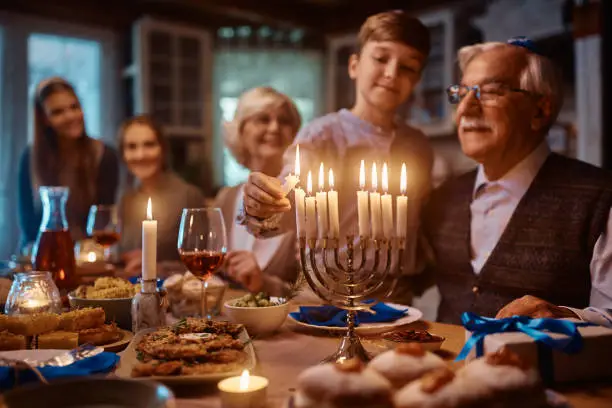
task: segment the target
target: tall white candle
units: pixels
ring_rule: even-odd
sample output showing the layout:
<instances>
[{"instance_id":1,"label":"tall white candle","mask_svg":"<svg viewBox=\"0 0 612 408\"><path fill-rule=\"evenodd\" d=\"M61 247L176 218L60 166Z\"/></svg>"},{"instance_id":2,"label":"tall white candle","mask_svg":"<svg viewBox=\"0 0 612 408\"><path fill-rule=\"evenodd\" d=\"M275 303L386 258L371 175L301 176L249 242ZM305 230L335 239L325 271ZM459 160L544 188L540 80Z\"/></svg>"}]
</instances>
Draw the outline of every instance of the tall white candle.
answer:
<instances>
[{"instance_id":1,"label":"tall white candle","mask_svg":"<svg viewBox=\"0 0 612 408\"><path fill-rule=\"evenodd\" d=\"M381 198L382 218L384 237L391 240L394 234L393 213L393 209L392 196L388 192L388 172L387 163L384 163L382 170L382 184L383 194Z\"/></svg>"},{"instance_id":2,"label":"tall white candle","mask_svg":"<svg viewBox=\"0 0 612 408\"><path fill-rule=\"evenodd\" d=\"M151 198L149 198L147 205L147 219L143 221L142 226L142 280L149 280L156 279L157 241L157 221L152 218L152 209Z\"/></svg>"},{"instance_id":3,"label":"tall white candle","mask_svg":"<svg viewBox=\"0 0 612 408\"><path fill-rule=\"evenodd\" d=\"M316 239L317 232L316 209L316 200L314 196L312 196L312 176L309 170L307 180L307 192L308 194L305 199L306 217L306 239Z\"/></svg>"},{"instance_id":4,"label":"tall white candle","mask_svg":"<svg viewBox=\"0 0 612 408\"><path fill-rule=\"evenodd\" d=\"M324 191L324 166L322 162L320 165L318 180L318 188L319 190L316 194L316 206L317 212L318 228L319 238L326 238L328 235L328 197L327 192Z\"/></svg>"},{"instance_id":5,"label":"tall white candle","mask_svg":"<svg viewBox=\"0 0 612 408\"><path fill-rule=\"evenodd\" d=\"M305 191L300 187L294 187L294 196L296 216L296 221L297 231L298 237L305 237L306 233L305 227L306 223L305 202ZM300 176L300 165L299 144L296 149L296 154L294 168L295 176L299 182Z\"/></svg>"},{"instance_id":6,"label":"tall white candle","mask_svg":"<svg viewBox=\"0 0 612 408\"><path fill-rule=\"evenodd\" d=\"M330 190L328 193L329 220L329 238L339 238L339 220L338 197L338 192L334 190L334 178L333 171L330 167L329 172L329 177L328 181Z\"/></svg>"},{"instance_id":7,"label":"tall white candle","mask_svg":"<svg viewBox=\"0 0 612 408\"><path fill-rule=\"evenodd\" d=\"M400 186L401 196L398 196L396 204L397 208L396 231L398 238L406 238L407 226L407 216L408 198L406 195L407 188L407 184L406 165L402 163L400 182Z\"/></svg>"},{"instance_id":8,"label":"tall white candle","mask_svg":"<svg viewBox=\"0 0 612 408\"><path fill-rule=\"evenodd\" d=\"M381 209L380 202L380 195L377 191L377 176L376 163L373 163L372 168L372 191L370 194L371 225L372 227L372 237L376 239L382 238Z\"/></svg>"},{"instance_id":9,"label":"tall white candle","mask_svg":"<svg viewBox=\"0 0 612 408\"><path fill-rule=\"evenodd\" d=\"M358 218L359 236L365 237L369 235L369 225L368 202L368 194L365 190L365 164L363 159L360 166L359 181L360 190L357 191L358 207Z\"/></svg>"}]
</instances>

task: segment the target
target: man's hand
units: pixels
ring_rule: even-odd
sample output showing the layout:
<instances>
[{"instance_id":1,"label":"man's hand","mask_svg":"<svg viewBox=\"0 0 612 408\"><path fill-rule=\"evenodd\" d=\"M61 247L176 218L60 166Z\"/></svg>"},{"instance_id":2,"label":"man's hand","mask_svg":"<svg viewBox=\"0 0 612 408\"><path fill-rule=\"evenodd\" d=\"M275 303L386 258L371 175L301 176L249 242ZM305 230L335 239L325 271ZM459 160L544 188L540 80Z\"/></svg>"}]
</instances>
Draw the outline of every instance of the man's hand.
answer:
<instances>
[{"instance_id":1,"label":"man's hand","mask_svg":"<svg viewBox=\"0 0 612 408\"><path fill-rule=\"evenodd\" d=\"M249 177L244 187L244 193L243 200L245 208L247 214L254 217L267 218L278 213L289 211L291 207L289 200L286 198L280 182L277 178L271 177L259 172L252 172Z\"/></svg>"},{"instance_id":2,"label":"man's hand","mask_svg":"<svg viewBox=\"0 0 612 408\"><path fill-rule=\"evenodd\" d=\"M516 299L505 306L497 313L496 318L507 318L515 315L526 316L534 318L578 318L578 316L569 309L557 306L533 296L527 295L517 299Z\"/></svg>"},{"instance_id":3,"label":"man's hand","mask_svg":"<svg viewBox=\"0 0 612 408\"><path fill-rule=\"evenodd\" d=\"M232 251L227 255L226 268L228 275L237 282L244 286L248 290L253 293L260 292L263 287L263 274L253 253L249 251Z\"/></svg>"}]
</instances>

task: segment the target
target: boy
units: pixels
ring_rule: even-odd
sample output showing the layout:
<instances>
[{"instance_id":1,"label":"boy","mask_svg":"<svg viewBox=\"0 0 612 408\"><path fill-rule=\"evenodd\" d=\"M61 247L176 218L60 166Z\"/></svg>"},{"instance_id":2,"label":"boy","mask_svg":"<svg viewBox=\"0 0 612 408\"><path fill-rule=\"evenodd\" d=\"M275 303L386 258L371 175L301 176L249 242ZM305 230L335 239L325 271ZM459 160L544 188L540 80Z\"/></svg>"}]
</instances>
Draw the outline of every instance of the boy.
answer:
<instances>
[{"instance_id":1,"label":"boy","mask_svg":"<svg viewBox=\"0 0 612 408\"><path fill-rule=\"evenodd\" d=\"M327 170L332 167L335 177L335 188L339 193L340 237L357 233L357 197L359 166L361 159L366 161L366 190L371 188L371 164L376 161L378 170L378 191L381 191L380 176L383 162L389 163L389 193L399 194L399 177L402 162L406 164L408 171L409 220L406 258L402 263L405 273L413 272L420 203L429 192L432 163L432 151L425 136L419 131L395 120L396 110L409 97L419 80L430 50L429 30L418 20L398 10L374 15L366 20L359 32L359 51L350 57L348 71L356 86L356 102L350 110L343 109L316 119L300 131L284 158L285 167L278 179L252 172L244 189L244 215L237 221L245 225L256 235L269 235L296 228L290 200L286 197L280 185L287 175L294 172L296 145L300 147L301 185L305 190L308 170L312 170L314 194L318 187L319 163L325 163L325 178L327 187Z\"/></svg>"}]
</instances>

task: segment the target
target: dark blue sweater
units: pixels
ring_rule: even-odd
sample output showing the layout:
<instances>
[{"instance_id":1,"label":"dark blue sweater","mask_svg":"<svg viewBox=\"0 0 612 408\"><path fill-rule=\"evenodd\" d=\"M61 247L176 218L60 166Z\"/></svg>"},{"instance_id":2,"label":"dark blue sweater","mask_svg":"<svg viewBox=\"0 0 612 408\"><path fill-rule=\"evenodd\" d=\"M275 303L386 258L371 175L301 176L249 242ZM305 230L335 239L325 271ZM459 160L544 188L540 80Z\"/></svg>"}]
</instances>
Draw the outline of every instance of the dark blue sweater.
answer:
<instances>
[{"instance_id":1,"label":"dark blue sweater","mask_svg":"<svg viewBox=\"0 0 612 408\"><path fill-rule=\"evenodd\" d=\"M19 224L21 232L21 236L20 247L23 247L36 239L42 218L42 208L39 206L35 206L30 163L31 147L27 147L21 157L18 175L18 206ZM110 147L105 145L101 160L99 166L96 189L97 193L95 204L114 204L115 202L119 179L119 165L118 156L115 150ZM85 226L86 220L83 220L82 229L85 230Z\"/></svg>"}]
</instances>

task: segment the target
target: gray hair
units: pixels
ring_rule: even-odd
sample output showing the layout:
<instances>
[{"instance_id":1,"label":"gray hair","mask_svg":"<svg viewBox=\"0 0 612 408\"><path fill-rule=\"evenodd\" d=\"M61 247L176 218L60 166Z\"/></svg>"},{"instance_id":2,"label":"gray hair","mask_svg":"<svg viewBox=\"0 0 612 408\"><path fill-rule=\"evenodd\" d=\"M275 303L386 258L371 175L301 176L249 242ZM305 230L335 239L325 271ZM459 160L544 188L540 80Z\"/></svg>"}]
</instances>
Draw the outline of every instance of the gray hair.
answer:
<instances>
[{"instance_id":1,"label":"gray hair","mask_svg":"<svg viewBox=\"0 0 612 408\"><path fill-rule=\"evenodd\" d=\"M238 163L248 168L250 159L249 154L242 140L242 132L244 123L255 115L272 107L285 107L288 109L295 135L301 126L301 117L294 102L286 95L277 91L271 87L256 87L245 92L240 96L234 117L232 121L224 123L224 137L226 145Z\"/></svg>"},{"instance_id":2,"label":"gray hair","mask_svg":"<svg viewBox=\"0 0 612 408\"><path fill-rule=\"evenodd\" d=\"M560 71L550 59L532 52L528 52L526 56L527 60L527 64L521 75L520 82L520 88L542 95L549 100L551 112L545 131L547 132L555 122L563 105L563 82ZM499 42L488 42L462 47L458 52L458 60L461 71L464 72L467 66L475 57L484 52L503 47L512 47L515 45Z\"/></svg>"}]
</instances>

